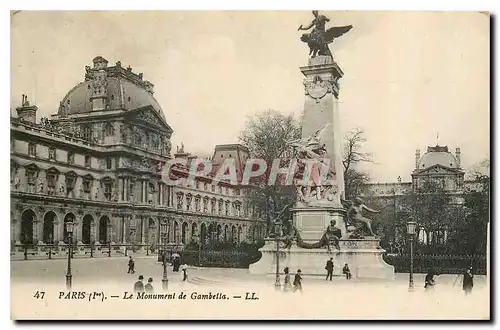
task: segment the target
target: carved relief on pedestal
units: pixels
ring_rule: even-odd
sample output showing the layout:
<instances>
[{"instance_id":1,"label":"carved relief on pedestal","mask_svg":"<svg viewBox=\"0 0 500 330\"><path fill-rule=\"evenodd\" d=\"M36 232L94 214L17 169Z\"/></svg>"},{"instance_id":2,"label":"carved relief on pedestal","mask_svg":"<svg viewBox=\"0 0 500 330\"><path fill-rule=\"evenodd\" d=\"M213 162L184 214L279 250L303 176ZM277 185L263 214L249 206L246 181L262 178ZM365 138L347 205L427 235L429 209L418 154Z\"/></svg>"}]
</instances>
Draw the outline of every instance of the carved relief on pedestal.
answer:
<instances>
[{"instance_id":1,"label":"carved relief on pedestal","mask_svg":"<svg viewBox=\"0 0 500 330\"><path fill-rule=\"evenodd\" d=\"M338 96L338 91L337 78L334 77L332 81L328 80L324 80L319 76L314 76L311 81L310 79L304 81L305 93L307 95L314 99L319 103L319 100L323 98L327 93L331 93Z\"/></svg>"}]
</instances>

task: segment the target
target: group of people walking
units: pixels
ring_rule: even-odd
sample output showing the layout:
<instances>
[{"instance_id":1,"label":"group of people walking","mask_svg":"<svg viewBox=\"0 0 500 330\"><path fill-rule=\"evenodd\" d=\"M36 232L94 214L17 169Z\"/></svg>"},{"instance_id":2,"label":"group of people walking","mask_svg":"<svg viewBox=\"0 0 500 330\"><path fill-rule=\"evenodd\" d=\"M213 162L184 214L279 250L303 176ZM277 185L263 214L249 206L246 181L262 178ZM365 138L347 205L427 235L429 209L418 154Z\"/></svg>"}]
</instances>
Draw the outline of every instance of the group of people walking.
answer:
<instances>
[{"instance_id":1,"label":"group of people walking","mask_svg":"<svg viewBox=\"0 0 500 330\"><path fill-rule=\"evenodd\" d=\"M149 277L146 284L143 283L144 277L143 275L140 275L137 282L135 282L134 287L134 292L141 292L152 293L154 290L152 283L153 283L153 278ZM186 281L188 277L187 274L187 265L180 266L181 262L180 261L180 257L175 257L172 262L173 270L175 272L179 272L180 268L183 276L182 281ZM129 257L127 274L135 274L135 262L131 255ZM163 258L163 264L167 262L166 258Z\"/></svg>"},{"instance_id":2,"label":"group of people walking","mask_svg":"<svg viewBox=\"0 0 500 330\"><path fill-rule=\"evenodd\" d=\"M134 292L140 292L153 293L154 291L153 284L152 286L153 278L150 277L148 280L147 284L144 285L143 282L144 278L143 275L140 275L137 282L135 282L134 287Z\"/></svg>"},{"instance_id":3,"label":"group of people walking","mask_svg":"<svg viewBox=\"0 0 500 330\"><path fill-rule=\"evenodd\" d=\"M285 267L284 270L284 274L285 274L283 290L286 291L291 291L295 292L298 291L302 292L302 282L301 271L302 270L298 269L296 275L295 273L293 284L290 281L290 272L289 267Z\"/></svg>"}]
</instances>

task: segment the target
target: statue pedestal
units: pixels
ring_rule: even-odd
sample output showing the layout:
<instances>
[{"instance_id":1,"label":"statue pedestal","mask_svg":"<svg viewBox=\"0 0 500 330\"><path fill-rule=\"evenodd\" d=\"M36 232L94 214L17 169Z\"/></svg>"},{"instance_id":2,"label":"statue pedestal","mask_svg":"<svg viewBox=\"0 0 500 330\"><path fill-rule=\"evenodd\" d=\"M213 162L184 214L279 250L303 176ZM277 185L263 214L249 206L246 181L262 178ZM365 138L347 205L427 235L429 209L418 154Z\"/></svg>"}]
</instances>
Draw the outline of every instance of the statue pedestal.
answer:
<instances>
[{"instance_id":1,"label":"statue pedestal","mask_svg":"<svg viewBox=\"0 0 500 330\"><path fill-rule=\"evenodd\" d=\"M333 219L336 223L335 227L341 230L343 234L346 232L345 227L344 218L346 214L346 210L342 208L328 207L297 207L290 210L293 215L293 222L297 230L304 242L309 243L318 242L321 238L330 224Z\"/></svg>"},{"instance_id":2,"label":"statue pedestal","mask_svg":"<svg viewBox=\"0 0 500 330\"><path fill-rule=\"evenodd\" d=\"M366 239L352 239L339 241L340 251L332 247L330 253L326 248L310 249L306 249L297 247L294 241L290 249L280 249L279 258L279 270L282 275L284 267L289 267L291 274L295 274L299 268L303 275L316 276L326 276L325 264L332 257L334 264L334 275L342 275L342 269L345 263L348 264L353 278L378 278L391 280L394 279L394 267L387 264L382 258L382 254L386 251L379 246L379 240L374 238ZM259 250L262 254L261 260L249 266L250 274L269 275L276 274L276 241L273 239L266 239L266 244Z\"/></svg>"}]
</instances>

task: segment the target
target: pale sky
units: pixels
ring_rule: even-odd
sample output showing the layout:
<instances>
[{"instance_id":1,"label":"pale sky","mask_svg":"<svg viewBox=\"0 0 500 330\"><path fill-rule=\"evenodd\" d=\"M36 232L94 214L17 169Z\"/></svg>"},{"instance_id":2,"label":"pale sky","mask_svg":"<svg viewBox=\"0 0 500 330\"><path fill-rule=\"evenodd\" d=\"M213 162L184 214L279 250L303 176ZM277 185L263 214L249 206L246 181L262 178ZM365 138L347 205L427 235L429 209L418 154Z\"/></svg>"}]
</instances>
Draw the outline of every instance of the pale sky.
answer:
<instances>
[{"instance_id":1,"label":"pale sky","mask_svg":"<svg viewBox=\"0 0 500 330\"><path fill-rule=\"evenodd\" d=\"M84 79L85 65L92 65L92 59L100 54L112 65L119 60L124 67L130 66L155 85L155 97L162 107L167 121L174 131L172 142L174 147L182 142L190 153L211 155L215 144L235 143L248 115L271 108L286 113L301 114L304 102L304 92L299 67L307 64L308 47L298 39L303 31L296 31L299 25L309 23L312 18L311 12L20 12L12 18L11 61L12 65L11 108L18 106L23 93L27 93L31 102L35 99L39 109L38 118L56 113L60 101L72 87ZM341 128L345 132L355 127L365 128L367 140L365 150L374 154L376 163L365 166L371 173L374 182L394 182L398 176L408 181L414 166L415 149L420 148L423 153L428 145L434 145L439 132L439 144L462 148L462 167L467 168L489 156L489 69L489 16L477 13L389 12L321 12L330 18L330 26L353 24L354 28L331 46L336 61L346 74L340 81L340 112Z\"/></svg>"}]
</instances>

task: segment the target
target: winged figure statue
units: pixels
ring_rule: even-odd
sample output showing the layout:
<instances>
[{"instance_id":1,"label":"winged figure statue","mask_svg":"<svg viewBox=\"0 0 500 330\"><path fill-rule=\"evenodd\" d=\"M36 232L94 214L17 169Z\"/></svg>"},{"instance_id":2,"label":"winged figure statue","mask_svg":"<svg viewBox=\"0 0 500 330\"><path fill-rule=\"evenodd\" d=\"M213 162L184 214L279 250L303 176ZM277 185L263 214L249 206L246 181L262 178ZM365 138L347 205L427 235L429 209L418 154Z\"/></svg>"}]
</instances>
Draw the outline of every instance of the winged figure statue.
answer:
<instances>
[{"instance_id":1,"label":"winged figure statue","mask_svg":"<svg viewBox=\"0 0 500 330\"><path fill-rule=\"evenodd\" d=\"M352 25L333 27L325 31L325 23L331 21L327 17L318 13L318 11L312 11L314 18L310 25L304 27L301 25L298 30L302 30L306 31L313 28L310 33L306 33L301 36L300 40L308 44L310 50L309 54L312 58L323 55L328 56L332 56L328 46L332 42L352 29Z\"/></svg>"}]
</instances>

